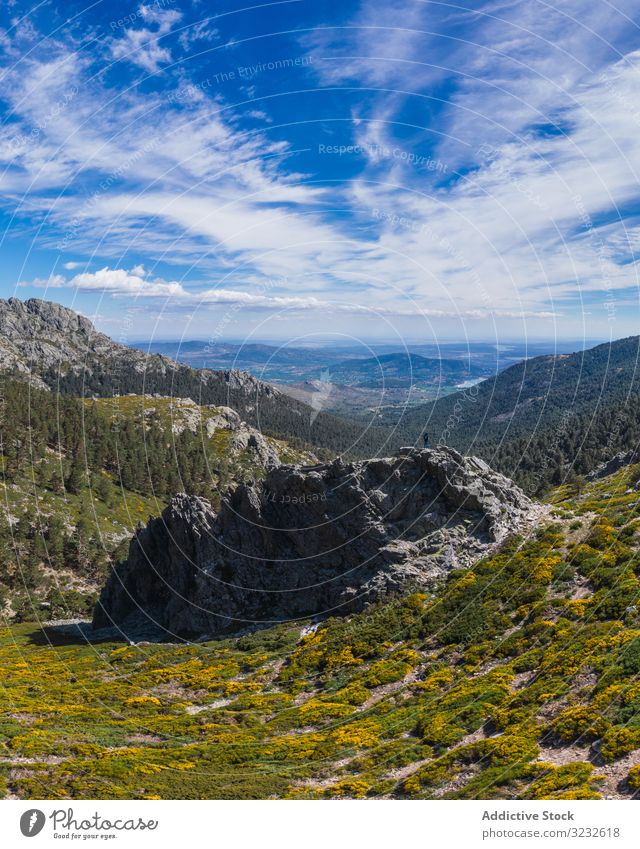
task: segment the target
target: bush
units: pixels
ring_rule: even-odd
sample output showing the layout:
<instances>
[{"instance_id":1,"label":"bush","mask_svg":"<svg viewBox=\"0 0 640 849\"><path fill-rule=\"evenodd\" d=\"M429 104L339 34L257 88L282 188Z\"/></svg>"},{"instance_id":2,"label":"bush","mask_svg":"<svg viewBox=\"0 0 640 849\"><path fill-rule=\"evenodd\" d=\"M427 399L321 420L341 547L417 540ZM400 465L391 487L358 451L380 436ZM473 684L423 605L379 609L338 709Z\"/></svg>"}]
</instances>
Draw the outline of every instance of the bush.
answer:
<instances>
[{"instance_id":1,"label":"bush","mask_svg":"<svg viewBox=\"0 0 640 849\"><path fill-rule=\"evenodd\" d=\"M629 676L640 674L640 638L637 637L626 644L620 657L620 661L625 674Z\"/></svg>"},{"instance_id":2,"label":"bush","mask_svg":"<svg viewBox=\"0 0 640 849\"><path fill-rule=\"evenodd\" d=\"M630 789L635 791L640 790L640 765L637 765L631 768L627 776L627 783Z\"/></svg>"},{"instance_id":3,"label":"bush","mask_svg":"<svg viewBox=\"0 0 640 849\"><path fill-rule=\"evenodd\" d=\"M532 783L525 793L524 798L531 799L595 799L600 798L599 794L591 788L590 784L594 767L590 764L577 762L564 765L557 768L546 764L540 766L544 771L543 775Z\"/></svg>"},{"instance_id":4,"label":"bush","mask_svg":"<svg viewBox=\"0 0 640 849\"><path fill-rule=\"evenodd\" d=\"M620 758L634 750L640 746L640 731L623 728L613 728L606 732L602 740L602 744L600 748L600 755L605 761L609 762Z\"/></svg>"},{"instance_id":5,"label":"bush","mask_svg":"<svg viewBox=\"0 0 640 849\"><path fill-rule=\"evenodd\" d=\"M563 742L574 742L580 739L587 742L603 734L606 729L606 723L595 709L587 706L565 708L552 725L550 730Z\"/></svg>"}]
</instances>

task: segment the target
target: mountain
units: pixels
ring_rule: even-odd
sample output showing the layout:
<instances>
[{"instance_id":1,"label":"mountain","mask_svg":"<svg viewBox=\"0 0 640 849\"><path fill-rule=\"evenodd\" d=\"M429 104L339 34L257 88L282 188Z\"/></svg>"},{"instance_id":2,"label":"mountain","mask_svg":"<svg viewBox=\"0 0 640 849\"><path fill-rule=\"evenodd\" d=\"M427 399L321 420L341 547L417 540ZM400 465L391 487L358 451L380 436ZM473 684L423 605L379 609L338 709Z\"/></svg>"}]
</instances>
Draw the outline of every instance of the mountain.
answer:
<instances>
[{"instance_id":1,"label":"mountain","mask_svg":"<svg viewBox=\"0 0 640 849\"><path fill-rule=\"evenodd\" d=\"M634 336L576 353L537 357L512 366L499 374L472 387L407 411L398 427L400 435L397 440L412 444L426 429L432 444L442 442L460 450L477 454L532 492L561 482L571 470L586 473L619 451L635 447L640 439L640 373L638 369L640 337Z\"/></svg>"},{"instance_id":2,"label":"mountain","mask_svg":"<svg viewBox=\"0 0 640 849\"><path fill-rule=\"evenodd\" d=\"M453 569L467 567L510 534L541 513L510 481L474 458L465 458L450 449L405 452L399 457L345 464L341 461L309 467L279 466L253 485L240 485L225 498L217 515L205 500L178 494L162 515L136 534L130 545L128 560L115 571L101 595L93 622L97 628L113 625L125 630L154 623L172 634L215 634L241 629L254 622L284 621L303 616L350 612L409 585L425 587Z\"/></svg>"},{"instance_id":3,"label":"mountain","mask_svg":"<svg viewBox=\"0 0 640 849\"><path fill-rule=\"evenodd\" d=\"M432 385L437 387L441 385L448 386L462 383L469 380L487 376L486 371L468 360L429 358L412 353L401 352L365 359L351 359L331 366L329 379L333 382L366 388L390 388Z\"/></svg>"},{"instance_id":4,"label":"mountain","mask_svg":"<svg viewBox=\"0 0 640 849\"><path fill-rule=\"evenodd\" d=\"M445 573L424 593L407 589L347 615L271 625L253 633L201 641L166 640L135 643L116 634L93 639L87 624L27 622L0 630L2 745L0 749L0 792L8 798L41 799L44 787L55 788L56 799L443 799L526 800L635 799L640 791L640 603L638 505L640 467L630 465L579 490L565 486L550 494L551 515L500 545L470 566Z\"/></svg>"},{"instance_id":5,"label":"mountain","mask_svg":"<svg viewBox=\"0 0 640 849\"><path fill-rule=\"evenodd\" d=\"M233 369L221 371L197 370L159 354L149 354L115 342L95 329L89 320L60 305L36 299L24 301L12 298L0 301L0 371L16 377L29 378L33 385L77 396L111 397L133 393L139 395L152 394L188 398L199 404L227 406L236 411L244 421L270 436L286 439L303 447L313 445L333 452L376 453L388 434L384 429L368 428L339 418L282 395L278 390L248 374Z\"/></svg>"}]
</instances>

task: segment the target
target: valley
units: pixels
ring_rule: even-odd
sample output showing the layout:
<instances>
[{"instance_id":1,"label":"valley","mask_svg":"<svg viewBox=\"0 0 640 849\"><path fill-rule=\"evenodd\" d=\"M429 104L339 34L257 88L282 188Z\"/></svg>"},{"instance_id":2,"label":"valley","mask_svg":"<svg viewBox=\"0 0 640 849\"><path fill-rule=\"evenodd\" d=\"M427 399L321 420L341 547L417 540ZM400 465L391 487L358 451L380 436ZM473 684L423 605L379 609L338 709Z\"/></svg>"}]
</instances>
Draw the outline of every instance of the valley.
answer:
<instances>
[{"instance_id":1,"label":"valley","mask_svg":"<svg viewBox=\"0 0 640 849\"><path fill-rule=\"evenodd\" d=\"M426 351L406 357L380 353L374 363L340 353L333 370L349 391L408 393L414 371L428 390L434 370L465 387L412 407L368 419L338 416L238 370L194 369L161 353L133 352L97 332L87 320L55 304L1 301L0 452L5 510L0 525L0 659L4 675L0 701L0 788L7 799L267 799L633 799L640 790L640 467L635 449L640 435L634 365L638 336L579 352L529 358L480 381L484 366L452 356L435 364ZM427 429L431 448L421 447Z\"/></svg>"}]
</instances>

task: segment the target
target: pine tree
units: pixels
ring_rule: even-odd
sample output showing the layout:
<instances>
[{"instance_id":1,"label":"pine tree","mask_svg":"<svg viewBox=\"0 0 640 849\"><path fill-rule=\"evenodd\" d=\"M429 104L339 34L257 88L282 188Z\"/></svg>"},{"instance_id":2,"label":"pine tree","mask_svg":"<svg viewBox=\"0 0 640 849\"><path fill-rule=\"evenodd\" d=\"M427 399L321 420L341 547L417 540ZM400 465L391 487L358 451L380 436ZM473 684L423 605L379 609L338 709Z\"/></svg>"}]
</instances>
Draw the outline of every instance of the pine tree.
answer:
<instances>
[{"instance_id":1,"label":"pine tree","mask_svg":"<svg viewBox=\"0 0 640 849\"><path fill-rule=\"evenodd\" d=\"M70 469L65 481L65 486L68 492L75 494L79 494L85 481L85 467L84 462L79 452L77 452L74 457L71 463Z\"/></svg>"}]
</instances>

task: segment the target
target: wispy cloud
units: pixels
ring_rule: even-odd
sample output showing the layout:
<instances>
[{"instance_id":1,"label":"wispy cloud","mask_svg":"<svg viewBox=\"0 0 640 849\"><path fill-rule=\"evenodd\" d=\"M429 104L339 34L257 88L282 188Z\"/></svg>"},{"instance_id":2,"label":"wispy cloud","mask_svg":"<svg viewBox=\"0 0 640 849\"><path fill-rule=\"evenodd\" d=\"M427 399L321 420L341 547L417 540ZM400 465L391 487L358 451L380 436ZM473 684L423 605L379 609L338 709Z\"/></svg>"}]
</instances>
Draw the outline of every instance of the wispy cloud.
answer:
<instances>
[{"instance_id":1,"label":"wispy cloud","mask_svg":"<svg viewBox=\"0 0 640 849\"><path fill-rule=\"evenodd\" d=\"M132 27L124 30L123 35L111 39L111 52L115 59L124 59L151 73L157 72L161 66L170 63L172 58L170 49L166 46L160 44L161 39L171 31L174 25L182 19L182 13L174 9L151 5L142 5L138 8L143 22L155 26L153 30L146 27Z\"/></svg>"},{"instance_id":2,"label":"wispy cloud","mask_svg":"<svg viewBox=\"0 0 640 849\"><path fill-rule=\"evenodd\" d=\"M408 318L431 317L460 317L461 313L457 311L402 309L392 309L344 301L330 301L308 296L283 296L220 288L201 288L197 291L189 291L181 282L147 278L143 268L137 267L129 270L105 267L97 271L82 273L69 278L57 274L45 279L37 279L19 284L43 289L64 287L83 292L97 292L103 295L124 296L146 299L160 299L175 307L237 306L255 311L265 310L273 313L283 310L361 315L395 316ZM547 312L469 310L463 314L466 319L483 319L492 315L511 318L534 317L551 318L554 314Z\"/></svg>"},{"instance_id":3,"label":"wispy cloud","mask_svg":"<svg viewBox=\"0 0 640 849\"><path fill-rule=\"evenodd\" d=\"M147 6L132 26L104 38L91 54L50 38L45 48L26 53L24 32L2 36L8 61L0 89L9 111L0 131L0 184L17 220L36 224L40 243L61 253L60 264L70 272L81 266L75 257L101 256L102 269L64 278L57 274L36 284L148 299L169 297L177 304L241 302L257 309L348 310L365 314L370 303L386 314L472 317L557 317L565 300L600 293L601 300L636 284L640 191L636 163L640 163L640 38L623 13L633 12L633 2L620 0L615 13L605 5L572 0L557 8L529 0L487 4L471 9L419 2L392 6L377 0L302 39L312 59L306 66L321 88L345 84L355 95L337 127L362 153L349 159L308 158L316 170L300 167L296 150L315 144L319 130L312 120L302 141L298 121L271 121L268 98L238 108L224 89L200 85L194 98L173 97L190 82L186 68L166 71L157 87L111 82L114 65L155 74L195 42L218 44L222 36L208 19L190 27L179 10ZM120 258L131 252L146 262L198 267L200 284L154 278ZM407 154L417 152L442 167L421 169ZM265 290L265 280L281 280L278 291ZM329 112L325 127L337 133Z\"/></svg>"}]
</instances>

